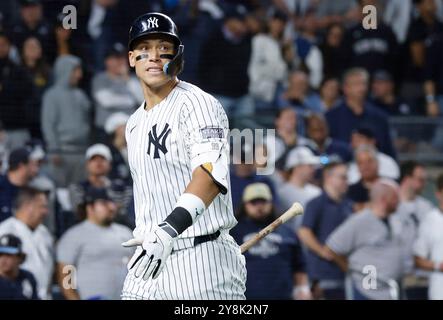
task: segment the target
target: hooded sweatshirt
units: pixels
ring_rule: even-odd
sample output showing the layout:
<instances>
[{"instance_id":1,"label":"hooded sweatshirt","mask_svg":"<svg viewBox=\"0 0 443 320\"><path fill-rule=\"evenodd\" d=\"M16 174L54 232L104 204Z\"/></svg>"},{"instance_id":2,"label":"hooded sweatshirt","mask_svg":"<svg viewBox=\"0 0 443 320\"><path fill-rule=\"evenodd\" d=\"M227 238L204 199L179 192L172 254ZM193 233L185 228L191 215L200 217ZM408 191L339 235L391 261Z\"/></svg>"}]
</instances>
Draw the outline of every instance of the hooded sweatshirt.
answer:
<instances>
[{"instance_id":1,"label":"hooded sweatshirt","mask_svg":"<svg viewBox=\"0 0 443 320\"><path fill-rule=\"evenodd\" d=\"M70 78L73 71L77 66L81 66L81 62L79 58L71 55L65 55L56 59L54 70L54 85L47 90L43 96L42 115L42 131L49 151L56 152L63 150L81 150L87 147L89 143L90 129L90 111L91 105L89 100L85 93L80 89L70 84Z\"/></svg>"}]
</instances>

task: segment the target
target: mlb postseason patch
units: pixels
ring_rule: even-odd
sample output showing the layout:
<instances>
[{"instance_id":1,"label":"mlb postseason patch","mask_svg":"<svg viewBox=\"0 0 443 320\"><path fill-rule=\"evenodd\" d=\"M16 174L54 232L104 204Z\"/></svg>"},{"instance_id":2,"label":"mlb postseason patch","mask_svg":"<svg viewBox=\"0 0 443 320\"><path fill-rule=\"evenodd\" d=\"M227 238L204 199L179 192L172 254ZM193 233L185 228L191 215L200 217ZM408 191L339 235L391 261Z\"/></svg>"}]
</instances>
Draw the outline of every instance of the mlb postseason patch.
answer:
<instances>
[{"instance_id":1,"label":"mlb postseason patch","mask_svg":"<svg viewBox=\"0 0 443 320\"><path fill-rule=\"evenodd\" d=\"M217 139L221 139L224 137L224 133L223 128L217 127L204 127L206 128L201 128L200 131L201 137L204 139L212 139L216 138Z\"/></svg>"}]
</instances>

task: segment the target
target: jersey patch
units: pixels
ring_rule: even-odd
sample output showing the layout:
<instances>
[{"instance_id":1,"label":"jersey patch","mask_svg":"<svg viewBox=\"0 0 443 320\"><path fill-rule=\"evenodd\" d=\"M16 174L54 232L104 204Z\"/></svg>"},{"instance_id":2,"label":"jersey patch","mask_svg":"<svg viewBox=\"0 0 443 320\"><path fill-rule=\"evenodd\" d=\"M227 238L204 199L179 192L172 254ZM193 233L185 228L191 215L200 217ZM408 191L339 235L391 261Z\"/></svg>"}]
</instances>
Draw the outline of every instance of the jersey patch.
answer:
<instances>
[{"instance_id":1,"label":"jersey patch","mask_svg":"<svg viewBox=\"0 0 443 320\"><path fill-rule=\"evenodd\" d=\"M200 129L200 132L202 139L222 139L224 136L224 132L223 128L217 127L206 127Z\"/></svg>"}]
</instances>

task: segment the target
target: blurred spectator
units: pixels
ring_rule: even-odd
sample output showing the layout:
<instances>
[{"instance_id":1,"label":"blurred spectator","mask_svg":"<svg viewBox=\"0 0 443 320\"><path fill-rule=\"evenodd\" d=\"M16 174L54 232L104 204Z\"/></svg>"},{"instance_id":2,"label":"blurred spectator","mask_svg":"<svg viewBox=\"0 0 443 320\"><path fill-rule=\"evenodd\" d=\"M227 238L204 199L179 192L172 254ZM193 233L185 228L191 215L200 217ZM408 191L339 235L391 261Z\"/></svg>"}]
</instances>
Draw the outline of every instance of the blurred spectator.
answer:
<instances>
[{"instance_id":1,"label":"blurred spectator","mask_svg":"<svg viewBox=\"0 0 443 320\"><path fill-rule=\"evenodd\" d=\"M376 152L377 156L378 168L378 175L381 177L389 178L397 181L400 176L400 169L398 165L395 160L391 157L383 153L376 150L375 134L370 128L360 127L353 131L351 139L351 146L354 151L358 149L362 145L372 146ZM353 162L349 165L348 174L348 183L353 184L360 180L361 176L358 168L355 162Z\"/></svg>"},{"instance_id":2,"label":"blurred spectator","mask_svg":"<svg viewBox=\"0 0 443 320\"><path fill-rule=\"evenodd\" d=\"M296 299L301 300L310 299L311 295L307 277L305 272L304 259L299 241L293 231L284 224L245 253L247 266L246 299ZM243 192L242 203L238 216L239 223L230 231L237 243L241 244L249 239L256 233L274 221L277 217L272 202L272 195L268 185L261 183L254 183L247 186Z\"/></svg>"},{"instance_id":3,"label":"blurred spectator","mask_svg":"<svg viewBox=\"0 0 443 320\"><path fill-rule=\"evenodd\" d=\"M359 214L353 215L337 228L326 240L326 251L333 255L333 259L343 270L351 275L353 287L353 300L367 300L374 299L385 300L394 299L390 289L386 282L390 280L400 282L404 272L403 268L402 243L399 239L400 235L394 231L388 217L395 212L398 204L398 186L394 181L386 179L380 179L371 190L371 206ZM367 269L369 265L374 267L377 275L371 280L377 282L370 286L364 277L368 277Z\"/></svg>"},{"instance_id":4,"label":"blurred spectator","mask_svg":"<svg viewBox=\"0 0 443 320\"><path fill-rule=\"evenodd\" d=\"M443 115L443 64L441 61L441 57L443 53L443 31L439 36L434 36L427 41L426 55L426 59L424 59L424 91L426 95L426 115L434 117Z\"/></svg>"},{"instance_id":5,"label":"blurred spectator","mask_svg":"<svg viewBox=\"0 0 443 320\"><path fill-rule=\"evenodd\" d=\"M299 123L297 120L297 114L293 108L289 107L284 107L278 111L275 121L275 141L267 141L266 144L268 157L268 161L274 162L277 169L281 171L285 170L286 157L291 149L297 146L305 145L307 142L306 138L298 134L297 125Z\"/></svg>"},{"instance_id":6,"label":"blurred spectator","mask_svg":"<svg viewBox=\"0 0 443 320\"><path fill-rule=\"evenodd\" d=\"M315 12L311 9L304 14L303 21L296 35L293 43L294 47L294 59L292 62L292 67L298 69L306 69L307 71L309 81L308 82L311 87L317 90L323 78L323 60L321 52L317 46L316 31L317 30L316 25Z\"/></svg>"},{"instance_id":7,"label":"blurred spectator","mask_svg":"<svg viewBox=\"0 0 443 320\"><path fill-rule=\"evenodd\" d=\"M257 100L256 104L268 105L274 100L278 86L283 82L287 75L287 66L282 55L282 35L286 21L286 17L281 12L277 12L270 16L267 22L266 33L259 33L252 38L252 50L248 68L249 80L249 94Z\"/></svg>"},{"instance_id":8,"label":"blurred spectator","mask_svg":"<svg viewBox=\"0 0 443 320\"><path fill-rule=\"evenodd\" d=\"M126 123L129 117L126 113L118 112L110 115L107 119L104 126L105 130L109 137L109 141L108 146L111 152L112 160L111 167L111 171L109 175L109 179L121 179L125 181L130 185L131 178L129 170L128 158L128 154L125 136L125 131Z\"/></svg>"},{"instance_id":9,"label":"blurred spectator","mask_svg":"<svg viewBox=\"0 0 443 320\"><path fill-rule=\"evenodd\" d=\"M45 192L30 188L23 188L18 195L16 201L16 209L15 216L7 219L0 224L0 235L8 234L12 234L20 238L23 244L23 250L26 255L26 259L22 266L26 270L32 273L35 277L37 281L38 293L39 298L44 299L49 299L51 295L49 290L52 283L53 270L54 266L54 241L52 236L48 230L42 223L43 220L48 213L48 204Z\"/></svg>"},{"instance_id":10,"label":"blurred spectator","mask_svg":"<svg viewBox=\"0 0 443 320\"><path fill-rule=\"evenodd\" d=\"M385 8L383 16L383 22L389 25L396 36L398 43L403 44L406 40L408 31L412 17L413 7L413 0L390 0L385 2Z\"/></svg>"},{"instance_id":11,"label":"blurred spectator","mask_svg":"<svg viewBox=\"0 0 443 320\"><path fill-rule=\"evenodd\" d=\"M307 130L307 138L309 139L306 145L313 151L315 155L320 156L331 156L335 155L340 157L341 161L348 162L352 159L352 153L350 147L345 143L341 141L334 139L329 136L329 130L327 122L323 115L319 114L313 114L308 116L306 120Z\"/></svg>"},{"instance_id":12,"label":"blurred spectator","mask_svg":"<svg viewBox=\"0 0 443 320\"><path fill-rule=\"evenodd\" d=\"M379 166L377 156L377 151L371 145L362 145L357 147L354 153L354 156L361 179L355 183L350 185L348 191L348 196L354 203L354 211L357 212L361 210L369 204L369 196L370 190L373 185L379 178L378 171Z\"/></svg>"},{"instance_id":13,"label":"blurred spectator","mask_svg":"<svg viewBox=\"0 0 443 320\"><path fill-rule=\"evenodd\" d=\"M85 157L86 161L86 168L87 176L86 180L73 184L69 185L69 188L71 203L75 211L81 214L83 213L77 211L84 203L87 190L92 187L97 188L105 188L110 197L116 204L118 213L115 218L116 222L131 226L127 210L132 197L132 186L126 185L125 182L120 179L114 179L112 180L108 177L111 170L112 157L111 152L107 146L103 144L94 144L87 149Z\"/></svg>"},{"instance_id":14,"label":"blurred spectator","mask_svg":"<svg viewBox=\"0 0 443 320\"><path fill-rule=\"evenodd\" d=\"M127 56L127 51L126 47L119 43L115 43L106 55L105 62L106 70L95 75L92 81L92 93L94 98L95 122L95 126L98 131L97 139L102 141L105 135L104 128L106 119L114 112L123 112L129 115L133 113L138 106L143 102L143 94L139 86L139 83L136 77L130 74Z\"/></svg>"},{"instance_id":15,"label":"blurred spectator","mask_svg":"<svg viewBox=\"0 0 443 320\"><path fill-rule=\"evenodd\" d=\"M360 67L364 68L371 74L377 70L382 69L386 70L396 75L396 60L398 53L398 46L396 38L390 27L384 24L379 18L376 29L365 29L360 21L363 21L363 7L367 5L379 6L379 1L375 0L359 0L359 10L360 17L355 25L346 31L342 44L343 48L343 61L345 61L347 68L356 67ZM378 14L378 18L382 17Z\"/></svg>"},{"instance_id":16,"label":"blurred spectator","mask_svg":"<svg viewBox=\"0 0 443 320\"><path fill-rule=\"evenodd\" d=\"M392 157L395 157L395 151L392 144L390 133L390 127L385 114L374 106L366 101L366 97L368 88L369 75L364 69L354 68L347 71L344 76L343 82L344 102L339 106L330 110L326 114L326 118L328 122L331 137L350 143L352 133L355 129L364 125L372 129L375 134L378 149L382 152L387 154Z\"/></svg>"},{"instance_id":17,"label":"blurred spectator","mask_svg":"<svg viewBox=\"0 0 443 320\"><path fill-rule=\"evenodd\" d=\"M396 224L401 231L407 243L405 255L405 266L408 276L404 281L404 290L408 300L427 300L428 282L429 275L422 271L414 270L413 245L418 235L419 227L429 213L434 210L434 206L431 202L420 195L424 190L427 178L426 169L420 164L414 161L407 161L401 164L400 193L400 202L396 212L392 217L392 222Z\"/></svg>"},{"instance_id":18,"label":"blurred spectator","mask_svg":"<svg viewBox=\"0 0 443 320\"><path fill-rule=\"evenodd\" d=\"M339 162L333 162L323 167L323 189L322 194L309 201L305 207L302 224L298 232L299 237L307 248L306 256L307 262L307 271L311 282L316 283L317 288L314 292L320 291L320 297L326 299L345 299L344 279L346 275L332 262L332 258L324 248L324 245L327 238L352 212L352 204L350 200L346 198L347 185L346 176L346 165Z\"/></svg>"},{"instance_id":19,"label":"blurred spectator","mask_svg":"<svg viewBox=\"0 0 443 320\"><path fill-rule=\"evenodd\" d=\"M324 112L328 111L336 107L342 103L340 92L340 81L336 78L325 78L322 82L320 86L319 92L320 96L320 109Z\"/></svg>"},{"instance_id":20,"label":"blurred spectator","mask_svg":"<svg viewBox=\"0 0 443 320\"><path fill-rule=\"evenodd\" d=\"M265 175L257 175L255 163L249 163L246 161L247 157L245 154L251 152L250 150L242 151L242 158L246 159L243 162L234 155L232 159L233 161L233 165L231 165L230 174L232 200L234 212L237 212L240 206L242 201L241 197L247 185L258 182L267 184L271 189L273 196L274 201L274 205L278 203L278 199L277 198L273 180L269 177ZM245 147L247 149L253 147Z\"/></svg>"},{"instance_id":21,"label":"blurred spectator","mask_svg":"<svg viewBox=\"0 0 443 320\"><path fill-rule=\"evenodd\" d=\"M0 1L0 30L8 29L8 27L17 24L20 18L19 15L19 4L17 0L2 0L4 1Z\"/></svg>"},{"instance_id":22,"label":"blurred spectator","mask_svg":"<svg viewBox=\"0 0 443 320\"><path fill-rule=\"evenodd\" d=\"M50 30L50 27L48 23L45 19L43 13L43 8L40 0L20 0L20 16L21 20L16 24L12 27L11 34L13 40L15 45L20 49L21 49L25 40L30 37L37 37L41 43L48 43Z\"/></svg>"},{"instance_id":23,"label":"blurred spectator","mask_svg":"<svg viewBox=\"0 0 443 320\"><path fill-rule=\"evenodd\" d=\"M6 174L0 176L0 206L1 210L0 215L0 223L13 215L13 208L16 197L20 189L28 185L38 172L38 168L34 162L30 158L30 151L26 148L19 148L13 150L10 154L8 160L8 169Z\"/></svg>"},{"instance_id":24,"label":"blurred spectator","mask_svg":"<svg viewBox=\"0 0 443 320\"><path fill-rule=\"evenodd\" d=\"M26 112L26 104L32 91L32 84L27 74L22 67L18 66L8 58L11 48L11 44L10 40L6 34L0 31L0 107L0 118L8 135L8 147L11 149L23 146L30 137L27 120L25 116Z\"/></svg>"},{"instance_id":25,"label":"blurred spectator","mask_svg":"<svg viewBox=\"0 0 443 320\"><path fill-rule=\"evenodd\" d=\"M327 29L324 41L320 46L320 51L321 49L324 65L323 72L325 77L340 77L344 71L344 67L345 61L343 61L342 50L342 43L345 31L344 27L340 24L333 24Z\"/></svg>"},{"instance_id":26,"label":"blurred spectator","mask_svg":"<svg viewBox=\"0 0 443 320\"><path fill-rule=\"evenodd\" d=\"M438 203L438 208L435 208L426 215L420 225L417 239L414 245L415 263L416 267L427 271L431 271L429 282L429 299L434 300L443 300L443 278L442 274L443 270L443 246L442 233L441 231L443 227L443 175L441 174L437 177L436 188L436 193L435 193Z\"/></svg>"},{"instance_id":27,"label":"blurred spectator","mask_svg":"<svg viewBox=\"0 0 443 320\"><path fill-rule=\"evenodd\" d=\"M304 71L298 70L290 73L288 79L288 86L278 95L277 106L280 108L291 106L297 111L297 115L300 116L297 123L297 128L299 133L304 134L305 127L304 126L304 118L313 112L322 112L318 95L310 91L307 74Z\"/></svg>"},{"instance_id":28,"label":"blurred spectator","mask_svg":"<svg viewBox=\"0 0 443 320\"><path fill-rule=\"evenodd\" d=\"M26 255L22 250L22 243L19 238L11 234L6 234L0 237L0 277L9 282L23 297L23 299L38 299L37 286L36 279L31 272L21 269L20 266L26 259ZM0 297L6 296L7 292L2 292L5 288L0 284Z\"/></svg>"},{"instance_id":29,"label":"blurred spectator","mask_svg":"<svg viewBox=\"0 0 443 320\"><path fill-rule=\"evenodd\" d=\"M8 152L9 152L7 144L7 134L4 128L2 121L0 119L0 175L4 174L4 173L6 169L6 164L8 156Z\"/></svg>"},{"instance_id":30,"label":"blurred spectator","mask_svg":"<svg viewBox=\"0 0 443 320\"><path fill-rule=\"evenodd\" d=\"M29 37L24 40L22 48L21 56L24 68L28 73L29 76L32 81L32 93L30 98L27 103L27 107L26 114L24 116L27 120L30 133L33 138L42 138L40 120L42 97L44 92L48 85L50 73L50 66L46 62L43 56L41 41L35 37Z\"/></svg>"},{"instance_id":31,"label":"blurred spectator","mask_svg":"<svg viewBox=\"0 0 443 320\"><path fill-rule=\"evenodd\" d=\"M420 84L423 80L423 73L426 61L426 43L434 37L443 33L443 23L437 19L437 9L435 0L413 0L419 15L412 20L408 32L407 41L408 57L405 63L404 70L405 68L404 78L405 84L402 89L402 95L409 101L415 102L415 104L422 101L418 100L424 95ZM431 93L426 93L427 95Z\"/></svg>"},{"instance_id":32,"label":"blurred spectator","mask_svg":"<svg viewBox=\"0 0 443 320\"><path fill-rule=\"evenodd\" d=\"M251 53L251 40L247 26L245 22L245 8L241 6L236 6L226 10L223 22L221 29L215 32L204 44L202 48L199 74L201 86L216 97L225 109L230 119L234 116L241 116L251 115L254 111L254 105L253 100L248 94L249 81L247 71ZM236 127L235 123L231 126ZM234 59L227 57L235 57Z\"/></svg>"},{"instance_id":33,"label":"blurred spectator","mask_svg":"<svg viewBox=\"0 0 443 320\"><path fill-rule=\"evenodd\" d=\"M312 199L320 194L321 192L320 188L311 183L314 177L315 167L319 165L320 161L318 157L314 155L310 149L302 146L292 149L288 154L286 162L286 170L289 171L289 177L286 183L277 190L281 201L283 210L287 210L295 202L299 202L304 207ZM292 219L292 229L295 230L301 225L301 216Z\"/></svg>"},{"instance_id":34,"label":"blurred spectator","mask_svg":"<svg viewBox=\"0 0 443 320\"><path fill-rule=\"evenodd\" d=\"M58 187L65 187L71 183L76 182L84 177L84 151L87 147L90 136L90 109L91 105L89 99L83 91L77 87L79 82L83 76L80 58L68 55L57 58L54 69L54 85L49 88L45 93L43 97L43 101L41 118L42 130L49 154L51 175L54 179Z\"/></svg>"},{"instance_id":35,"label":"blurred spectator","mask_svg":"<svg viewBox=\"0 0 443 320\"><path fill-rule=\"evenodd\" d=\"M66 300L108 299L119 299L127 271L126 265L133 253L132 249L122 247L121 243L132 236L131 229L113 222L117 211L116 205L111 199L105 189L98 189L91 187L86 194L86 210L87 216L86 220L69 229L61 238L57 246L57 271L60 288ZM64 287L64 278L67 272L68 267L75 267L77 284L75 288Z\"/></svg>"},{"instance_id":36,"label":"blurred spectator","mask_svg":"<svg viewBox=\"0 0 443 320\"><path fill-rule=\"evenodd\" d=\"M373 104L380 108L386 113L390 116L410 115L413 111L409 105L400 97L396 95L395 89L395 85L394 81L391 76L387 71L381 70L377 70L374 74L372 78L371 93L370 99Z\"/></svg>"},{"instance_id":37,"label":"blurred spectator","mask_svg":"<svg viewBox=\"0 0 443 320\"><path fill-rule=\"evenodd\" d=\"M325 0L319 0L317 11L317 23L319 28L325 28L333 24L341 24L347 26L359 21L361 11L358 5L356 0L337 0L333 1Z\"/></svg>"}]
</instances>

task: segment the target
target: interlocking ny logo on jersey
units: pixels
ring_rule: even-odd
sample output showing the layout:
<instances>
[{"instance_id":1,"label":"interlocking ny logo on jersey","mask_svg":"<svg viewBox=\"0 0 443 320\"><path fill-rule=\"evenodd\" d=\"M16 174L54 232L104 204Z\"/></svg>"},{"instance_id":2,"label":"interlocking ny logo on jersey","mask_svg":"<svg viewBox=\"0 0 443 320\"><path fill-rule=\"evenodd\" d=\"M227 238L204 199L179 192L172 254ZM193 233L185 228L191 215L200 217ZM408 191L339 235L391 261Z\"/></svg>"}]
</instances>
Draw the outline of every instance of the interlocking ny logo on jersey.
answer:
<instances>
[{"instance_id":1,"label":"interlocking ny logo on jersey","mask_svg":"<svg viewBox=\"0 0 443 320\"><path fill-rule=\"evenodd\" d=\"M148 149L147 152L150 156L151 154L151 146L155 147L154 148L154 159L156 159L160 158L159 151L161 151L165 155L168 151L166 147L166 140L168 136L171 132L171 130L168 123L166 123L166 124L160 135L157 135L157 124L154 125L149 133Z\"/></svg>"},{"instance_id":2,"label":"interlocking ny logo on jersey","mask_svg":"<svg viewBox=\"0 0 443 320\"><path fill-rule=\"evenodd\" d=\"M151 18L147 19L148 26L146 27L149 29L154 28L158 28L158 19L154 17L149 17Z\"/></svg>"}]
</instances>

